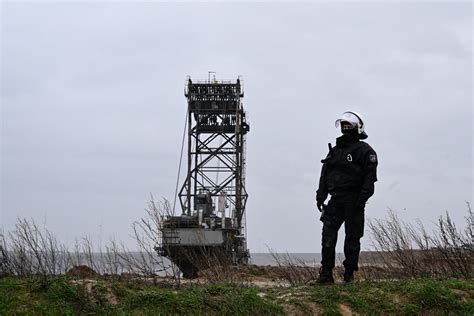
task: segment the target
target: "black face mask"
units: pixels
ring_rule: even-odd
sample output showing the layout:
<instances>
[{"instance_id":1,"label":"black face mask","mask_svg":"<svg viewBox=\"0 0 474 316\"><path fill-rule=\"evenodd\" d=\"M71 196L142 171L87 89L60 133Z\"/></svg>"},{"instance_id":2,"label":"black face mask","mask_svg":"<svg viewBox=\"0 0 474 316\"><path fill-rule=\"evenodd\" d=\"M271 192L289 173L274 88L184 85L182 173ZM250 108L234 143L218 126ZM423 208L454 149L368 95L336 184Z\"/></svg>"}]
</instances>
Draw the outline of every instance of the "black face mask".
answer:
<instances>
[{"instance_id":1,"label":"black face mask","mask_svg":"<svg viewBox=\"0 0 474 316\"><path fill-rule=\"evenodd\" d=\"M343 122L340 126L341 126L341 133L347 135L356 135L358 134L357 129L356 127L348 128L349 129L344 129L344 127L348 125L352 126L351 124Z\"/></svg>"}]
</instances>

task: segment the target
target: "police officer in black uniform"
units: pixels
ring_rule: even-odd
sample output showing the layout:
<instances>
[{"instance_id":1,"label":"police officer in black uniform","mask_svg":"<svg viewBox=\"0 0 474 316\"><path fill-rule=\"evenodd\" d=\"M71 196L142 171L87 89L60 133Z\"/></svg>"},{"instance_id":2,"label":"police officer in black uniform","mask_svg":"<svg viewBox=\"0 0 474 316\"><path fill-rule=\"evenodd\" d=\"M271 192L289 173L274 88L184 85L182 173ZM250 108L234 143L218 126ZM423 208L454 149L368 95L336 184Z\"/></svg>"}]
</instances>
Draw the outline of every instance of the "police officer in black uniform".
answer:
<instances>
[{"instance_id":1,"label":"police officer in black uniform","mask_svg":"<svg viewBox=\"0 0 474 316\"><path fill-rule=\"evenodd\" d=\"M336 122L336 127L340 127L343 135L336 139L336 145L333 149L329 143L329 152L326 158L322 160L323 165L320 178L319 187L316 193L317 207L321 213L321 219L323 223L322 236L322 257L320 274L315 283L334 283L332 271L335 265L335 249L339 228L344 222L345 232L344 250L345 258L343 264L345 268L344 283L352 283L354 278L354 271L358 271L358 264L360 249L360 239L363 235L364 229L364 211L366 203L374 192L374 184L377 180L376 172L378 163L377 156L372 147L362 140L367 138L364 123L359 114L355 112L345 112ZM327 205L324 204L328 194L332 195Z\"/></svg>"}]
</instances>

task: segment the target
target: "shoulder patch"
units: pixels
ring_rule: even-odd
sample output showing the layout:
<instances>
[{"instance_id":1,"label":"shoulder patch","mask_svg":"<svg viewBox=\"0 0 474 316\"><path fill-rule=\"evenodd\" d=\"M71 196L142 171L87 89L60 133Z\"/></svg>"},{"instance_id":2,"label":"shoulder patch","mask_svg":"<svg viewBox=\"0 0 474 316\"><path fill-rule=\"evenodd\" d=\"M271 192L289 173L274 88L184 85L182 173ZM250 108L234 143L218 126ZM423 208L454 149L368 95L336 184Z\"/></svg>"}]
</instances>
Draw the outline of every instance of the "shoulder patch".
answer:
<instances>
[{"instance_id":1,"label":"shoulder patch","mask_svg":"<svg viewBox=\"0 0 474 316\"><path fill-rule=\"evenodd\" d=\"M370 156L369 154L369 158L370 162L374 163L377 162L377 156L375 154L371 154Z\"/></svg>"}]
</instances>

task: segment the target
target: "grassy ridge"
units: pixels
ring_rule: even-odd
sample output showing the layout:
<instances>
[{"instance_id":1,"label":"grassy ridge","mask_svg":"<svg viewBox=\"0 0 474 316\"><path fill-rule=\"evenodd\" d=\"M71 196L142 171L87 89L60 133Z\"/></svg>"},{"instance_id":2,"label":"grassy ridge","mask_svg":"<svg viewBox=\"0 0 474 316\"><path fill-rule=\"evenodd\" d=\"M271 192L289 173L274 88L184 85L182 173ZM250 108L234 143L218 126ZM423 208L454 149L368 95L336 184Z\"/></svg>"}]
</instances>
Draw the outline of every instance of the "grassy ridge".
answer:
<instances>
[{"instance_id":1,"label":"grassy ridge","mask_svg":"<svg viewBox=\"0 0 474 316\"><path fill-rule=\"evenodd\" d=\"M64 277L55 277L47 280L35 278L0 278L0 315L34 315L38 314L55 315L100 314L123 315L129 314L150 315L187 314L198 315L256 315L315 314L336 315L349 312L372 315L439 314L474 315L474 283L470 281L446 281L420 280L389 282L361 282L348 286L339 285L312 287L304 286L299 287L262 289L237 287L232 285L188 285L179 289L163 288L140 284L134 284L108 280L78 281L70 280Z\"/></svg>"},{"instance_id":2,"label":"grassy ridge","mask_svg":"<svg viewBox=\"0 0 474 316\"><path fill-rule=\"evenodd\" d=\"M190 286L179 289L165 288L101 280L91 283L86 283L69 280L63 277L57 277L46 281L32 278L26 279L6 278L0 279L0 315L43 314L53 315L94 314L112 314L116 315L133 314L155 315L164 314L194 314L198 315L211 314L234 314L238 315L263 314L283 314L283 309L276 304L259 296L257 289L245 288L223 285Z\"/></svg>"},{"instance_id":3,"label":"grassy ridge","mask_svg":"<svg viewBox=\"0 0 474 316\"><path fill-rule=\"evenodd\" d=\"M299 305L310 314L319 313L329 315L338 315L345 311L368 315L404 315L437 314L474 315L474 283L466 281L444 281L422 280L410 280L412 281L380 282L372 282L366 281L347 286L341 285L291 288L286 290L288 297L284 295L285 290L277 289L273 290L278 294L275 301L281 305L285 301L294 305Z\"/></svg>"}]
</instances>

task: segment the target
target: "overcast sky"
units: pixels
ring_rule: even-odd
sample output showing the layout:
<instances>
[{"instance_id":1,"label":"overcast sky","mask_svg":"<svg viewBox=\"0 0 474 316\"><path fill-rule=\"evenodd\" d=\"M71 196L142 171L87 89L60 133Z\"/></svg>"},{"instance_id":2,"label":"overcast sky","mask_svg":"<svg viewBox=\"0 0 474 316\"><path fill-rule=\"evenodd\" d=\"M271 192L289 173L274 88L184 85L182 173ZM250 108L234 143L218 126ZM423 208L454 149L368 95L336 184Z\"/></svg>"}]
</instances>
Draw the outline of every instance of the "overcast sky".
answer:
<instances>
[{"instance_id":1,"label":"overcast sky","mask_svg":"<svg viewBox=\"0 0 474 316\"><path fill-rule=\"evenodd\" d=\"M32 217L45 224L68 243L85 234L105 240L111 236L128 241L131 223L142 216L150 193L173 200L186 102L183 93L185 77L205 79L209 71L217 71L217 78L232 79L243 75L245 92L244 102L251 126L247 139L248 240L251 252L264 252L269 247L278 251L301 252L319 252L321 228L314 198L321 166L320 159L326 155L328 141L333 143L340 132L334 127L334 120L345 110L358 110L366 120L368 140L379 156L379 181L366 209L367 217L382 218L390 207L406 221L420 219L429 225L447 210L461 226L465 221L466 201L473 202L472 3L439 3L354 2L350 3L130 3L1 3L1 98L2 104L1 227L11 230L17 217ZM363 249L370 248L370 239L364 237Z\"/></svg>"}]
</instances>

